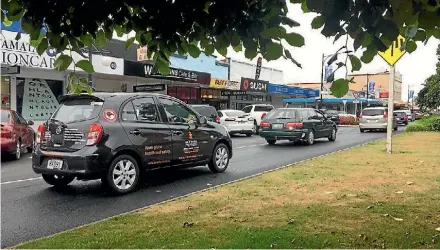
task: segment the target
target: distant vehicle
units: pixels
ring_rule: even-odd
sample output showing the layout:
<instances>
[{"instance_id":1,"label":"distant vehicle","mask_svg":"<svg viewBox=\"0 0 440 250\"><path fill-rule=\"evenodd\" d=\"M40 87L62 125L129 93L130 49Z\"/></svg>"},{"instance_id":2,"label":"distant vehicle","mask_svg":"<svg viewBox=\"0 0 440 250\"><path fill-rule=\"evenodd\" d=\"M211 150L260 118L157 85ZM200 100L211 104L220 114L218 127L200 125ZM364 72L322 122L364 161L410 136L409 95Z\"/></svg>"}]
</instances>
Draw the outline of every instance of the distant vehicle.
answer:
<instances>
[{"instance_id":1,"label":"distant vehicle","mask_svg":"<svg viewBox=\"0 0 440 250\"><path fill-rule=\"evenodd\" d=\"M35 147L32 157L32 168L35 173L40 174L47 183L54 186L66 186L75 179L86 180L101 179L103 184L112 192L118 194L125 194L135 189L141 175L144 171L166 167L190 167L207 165L212 172L217 173L225 171L229 164L233 150L231 138L225 127L214 122L208 122L205 116L198 115L191 107L177 99L166 95L147 93L95 93L91 95L86 94L76 95L67 95L60 98L60 105L49 120L38 127Z\"/></svg>"},{"instance_id":2,"label":"distant vehicle","mask_svg":"<svg viewBox=\"0 0 440 250\"><path fill-rule=\"evenodd\" d=\"M219 123L220 119L220 118L217 113L217 111L214 107L207 104L203 104L199 105L190 105L195 111L201 115L206 117L208 121L215 122Z\"/></svg>"},{"instance_id":3,"label":"distant vehicle","mask_svg":"<svg viewBox=\"0 0 440 250\"><path fill-rule=\"evenodd\" d=\"M267 143L271 145L275 144L278 140L301 141L308 145L314 144L315 139L322 138L328 138L329 141L335 141L338 129L336 124L332 121L328 119L320 112L311 108L279 108L273 110L266 115L260 125L260 136L266 139Z\"/></svg>"},{"instance_id":4,"label":"distant vehicle","mask_svg":"<svg viewBox=\"0 0 440 250\"><path fill-rule=\"evenodd\" d=\"M254 119L244 112L240 110L220 110L218 112L220 119L220 123L226 127L230 134L244 134L248 136L248 137L252 136L255 132L256 126L255 128Z\"/></svg>"},{"instance_id":5,"label":"distant vehicle","mask_svg":"<svg viewBox=\"0 0 440 250\"><path fill-rule=\"evenodd\" d=\"M274 109L274 106L269 104L253 104L255 105L250 105L243 108L242 111L243 111L248 114L253 118L255 127L256 127L256 132L258 135L259 131L260 124L262 120L267 114L269 112Z\"/></svg>"},{"instance_id":6,"label":"distant vehicle","mask_svg":"<svg viewBox=\"0 0 440 250\"><path fill-rule=\"evenodd\" d=\"M326 116L326 117L334 122L338 125L340 123L340 119L338 111L334 110L329 110L328 110L323 109L319 111L322 111Z\"/></svg>"},{"instance_id":7,"label":"distant vehicle","mask_svg":"<svg viewBox=\"0 0 440 250\"><path fill-rule=\"evenodd\" d=\"M400 111L405 112L408 118L408 121L412 122L415 121L415 116L411 110L409 109L400 109L395 111Z\"/></svg>"},{"instance_id":8,"label":"distant vehicle","mask_svg":"<svg viewBox=\"0 0 440 250\"><path fill-rule=\"evenodd\" d=\"M423 118L425 116L420 112L416 112L414 113L415 119L416 120L418 120Z\"/></svg>"},{"instance_id":9,"label":"distant vehicle","mask_svg":"<svg viewBox=\"0 0 440 250\"><path fill-rule=\"evenodd\" d=\"M394 115L398 124L401 124L408 125L408 118L406 113L402 111L394 111Z\"/></svg>"},{"instance_id":10,"label":"distant vehicle","mask_svg":"<svg viewBox=\"0 0 440 250\"><path fill-rule=\"evenodd\" d=\"M13 156L15 160L19 160L22 156L22 152L26 151L31 153L33 148L34 142L35 132L31 126L34 125L33 121L26 121L20 114L15 111L7 109L1 109L1 154L9 154Z\"/></svg>"},{"instance_id":11,"label":"distant vehicle","mask_svg":"<svg viewBox=\"0 0 440 250\"><path fill-rule=\"evenodd\" d=\"M374 130L385 131L387 130L388 122L388 117L387 108L383 107L373 107L369 108L365 108L361 113L359 117L360 121L359 126L361 134L362 133L366 130ZM394 130L398 129L397 121L393 114L393 122L392 126Z\"/></svg>"}]
</instances>

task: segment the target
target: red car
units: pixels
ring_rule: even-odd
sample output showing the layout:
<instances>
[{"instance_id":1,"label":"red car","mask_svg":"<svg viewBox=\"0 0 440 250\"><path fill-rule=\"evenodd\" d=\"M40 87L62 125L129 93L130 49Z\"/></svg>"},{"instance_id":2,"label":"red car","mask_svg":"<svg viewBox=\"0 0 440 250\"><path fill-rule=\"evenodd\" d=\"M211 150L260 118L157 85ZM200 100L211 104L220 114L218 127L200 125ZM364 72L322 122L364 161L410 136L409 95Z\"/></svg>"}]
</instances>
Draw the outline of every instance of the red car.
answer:
<instances>
[{"instance_id":1,"label":"red car","mask_svg":"<svg viewBox=\"0 0 440 250\"><path fill-rule=\"evenodd\" d=\"M12 110L6 109L1 109L1 154L12 154L16 160L20 159L22 151L26 150L31 153L33 148L34 143L35 133L34 129L29 126L35 124L31 121L26 121L21 115L16 112Z\"/></svg>"}]
</instances>

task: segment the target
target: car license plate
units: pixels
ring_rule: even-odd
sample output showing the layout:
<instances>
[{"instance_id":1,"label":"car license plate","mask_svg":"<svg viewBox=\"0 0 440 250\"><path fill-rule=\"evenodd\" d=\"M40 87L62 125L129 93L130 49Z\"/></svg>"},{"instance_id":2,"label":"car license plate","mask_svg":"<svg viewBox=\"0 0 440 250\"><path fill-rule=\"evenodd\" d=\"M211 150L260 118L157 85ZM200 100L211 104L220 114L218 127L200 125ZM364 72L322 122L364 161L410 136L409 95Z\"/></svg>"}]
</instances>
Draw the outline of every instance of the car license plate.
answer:
<instances>
[{"instance_id":1,"label":"car license plate","mask_svg":"<svg viewBox=\"0 0 440 250\"><path fill-rule=\"evenodd\" d=\"M375 123L379 120L369 120L367 121L371 123Z\"/></svg>"},{"instance_id":2,"label":"car license plate","mask_svg":"<svg viewBox=\"0 0 440 250\"><path fill-rule=\"evenodd\" d=\"M63 165L63 160L58 160L50 159L52 160L48 160L47 168L50 169L61 169Z\"/></svg>"},{"instance_id":3,"label":"car license plate","mask_svg":"<svg viewBox=\"0 0 440 250\"><path fill-rule=\"evenodd\" d=\"M283 124L273 124L272 127L274 129L279 129L283 128Z\"/></svg>"}]
</instances>

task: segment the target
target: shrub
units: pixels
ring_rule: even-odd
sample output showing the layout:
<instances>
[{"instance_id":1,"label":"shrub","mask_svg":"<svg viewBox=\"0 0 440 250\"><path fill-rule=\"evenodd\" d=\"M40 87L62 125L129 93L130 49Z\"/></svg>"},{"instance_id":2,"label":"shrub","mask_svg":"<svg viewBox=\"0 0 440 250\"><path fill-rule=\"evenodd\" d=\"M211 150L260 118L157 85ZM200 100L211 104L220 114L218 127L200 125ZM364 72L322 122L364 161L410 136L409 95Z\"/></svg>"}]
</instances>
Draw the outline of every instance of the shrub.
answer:
<instances>
[{"instance_id":1,"label":"shrub","mask_svg":"<svg viewBox=\"0 0 440 250\"><path fill-rule=\"evenodd\" d=\"M359 125L359 120L357 118L350 116L340 116L340 121L339 125Z\"/></svg>"},{"instance_id":2,"label":"shrub","mask_svg":"<svg viewBox=\"0 0 440 250\"><path fill-rule=\"evenodd\" d=\"M440 115L431 115L433 116L426 117L416 121L406 127L405 131L409 132L428 131L435 131L440 132Z\"/></svg>"}]
</instances>

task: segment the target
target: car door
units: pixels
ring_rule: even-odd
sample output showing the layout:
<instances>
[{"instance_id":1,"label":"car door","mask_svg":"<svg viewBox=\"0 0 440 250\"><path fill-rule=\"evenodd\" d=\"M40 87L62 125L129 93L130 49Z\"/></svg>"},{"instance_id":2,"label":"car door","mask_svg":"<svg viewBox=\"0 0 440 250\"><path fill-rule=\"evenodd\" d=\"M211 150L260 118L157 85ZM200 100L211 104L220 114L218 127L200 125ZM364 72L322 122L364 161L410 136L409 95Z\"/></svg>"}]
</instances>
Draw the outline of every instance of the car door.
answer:
<instances>
[{"instance_id":1,"label":"car door","mask_svg":"<svg viewBox=\"0 0 440 250\"><path fill-rule=\"evenodd\" d=\"M321 121L320 127L321 126L322 137L326 137L331 135L333 128L334 122L327 118L320 112L315 110L315 113L316 111L318 117Z\"/></svg>"},{"instance_id":2,"label":"car door","mask_svg":"<svg viewBox=\"0 0 440 250\"><path fill-rule=\"evenodd\" d=\"M11 111L13 120L14 122L14 131L17 139L20 138L21 140L22 146L25 146L28 140L26 136L27 127L26 129L27 124L25 123L23 124L18 115L15 111Z\"/></svg>"},{"instance_id":3,"label":"car door","mask_svg":"<svg viewBox=\"0 0 440 250\"><path fill-rule=\"evenodd\" d=\"M158 98L162 106L164 114L168 121L172 133L173 149L173 163L178 164L185 164L208 160L213 149L209 131L200 126L198 119L197 114L191 110L188 106L173 98L164 96ZM190 123L194 122L196 126L190 129Z\"/></svg>"},{"instance_id":4,"label":"car door","mask_svg":"<svg viewBox=\"0 0 440 250\"><path fill-rule=\"evenodd\" d=\"M171 130L166 121L164 121L160 115L156 101L153 97L142 97L140 98L132 99L123 104L121 115L121 124L130 140L143 156L148 168L155 168L170 165L172 160L173 151Z\"/></svg>"},{"instance_id":5,"label":"car door","mask_svg":"<svg viewBox=\"0 0 440 250\"><path fill-rule=\"evenodd\" d=\"M28 123L20 114L16 113L20 122L23 126L24 127L23 136L23 145L24 143L27 147L31 147L33 146L34 138L34 131L28 124Z\"/></svg>"},{"instance_id":6,"label":"car door","mask_svg":"<svg viewBox=\"0 0 440 250\"><path fill-rule=\"evenodd\" d=\"M314 129L315 137L316 138L324 137L323 136L323 121L319 119L318 113L311 109L309 110L307 110L308 118L308 123L311 125L308 125Z\"/></svg>"}]
</instances>

